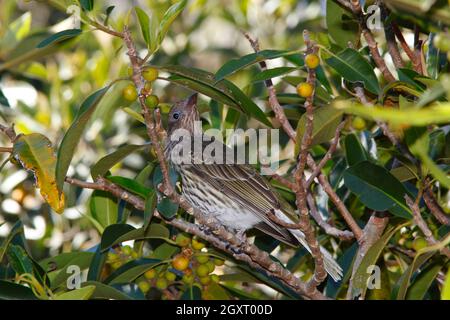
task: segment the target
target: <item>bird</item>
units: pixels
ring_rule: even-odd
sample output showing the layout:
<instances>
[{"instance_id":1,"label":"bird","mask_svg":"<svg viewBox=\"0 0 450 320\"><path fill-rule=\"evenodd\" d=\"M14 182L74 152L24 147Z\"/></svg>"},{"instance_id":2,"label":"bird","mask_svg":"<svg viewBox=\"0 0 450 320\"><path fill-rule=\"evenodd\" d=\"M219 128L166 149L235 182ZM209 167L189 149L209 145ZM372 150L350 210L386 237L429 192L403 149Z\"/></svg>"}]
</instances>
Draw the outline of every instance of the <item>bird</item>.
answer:
<instances>
[{"instance_id":1,"label":"bird","mask_svg":"<svg viewBox=\"0 0 450 320\"><path fill-rule=\"evenodd\" d=\"M294 209L273 189L268 180L253 167L246 163L218 163L202 152L208 144L215 143L216 150L222 150L223 154L233 150L217 139L206 137L199 126L200 117L197 107L197 92L187 98L177 102L172 106L168 115L168 129L164 152L169 164L181 176L181 192L190 205L205 214L212 216L229 231L244 239L247 231L254 228L282 242L294 247L303 246L311 253L304 234L299 229L288 229L274 222L267 214L271 213L284 222L289 223L297 222ZM324 260L324 266L328 274L337 282L342 278L342 269L329 252L325 248L320 247ZM184 152L182 147L185 142L189 152ZM200 144L201 149L194 147L195 141Z\"/></svg>"}]
</instances>

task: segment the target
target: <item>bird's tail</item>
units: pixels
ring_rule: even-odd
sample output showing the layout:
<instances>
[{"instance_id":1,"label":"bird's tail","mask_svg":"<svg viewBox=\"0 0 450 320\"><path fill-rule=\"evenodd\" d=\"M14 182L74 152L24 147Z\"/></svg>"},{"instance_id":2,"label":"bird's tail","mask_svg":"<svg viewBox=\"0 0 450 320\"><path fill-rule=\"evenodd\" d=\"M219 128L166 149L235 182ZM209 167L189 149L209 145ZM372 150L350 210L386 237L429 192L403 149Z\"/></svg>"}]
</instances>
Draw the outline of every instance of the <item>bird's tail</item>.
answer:
<instances>
[{"instance_id":1,"label":"bird's tail","mask_svg":"<svg viewBox=\"0 0 450 320\"><path fill-rule=\"evenodd\" d=\"M321 247L320 248L321 252L323 256L325 269L329 275L333 278L333 280L337 282L337 281L341 280L343 273L342 269L339 264L335 261L330 252L328 252L325 248ZM290 231L300 243L303 247L305 247L311 254L311 250L306 242L304 234L299 230L290 230Z\"/></svg>"}]
</instances>

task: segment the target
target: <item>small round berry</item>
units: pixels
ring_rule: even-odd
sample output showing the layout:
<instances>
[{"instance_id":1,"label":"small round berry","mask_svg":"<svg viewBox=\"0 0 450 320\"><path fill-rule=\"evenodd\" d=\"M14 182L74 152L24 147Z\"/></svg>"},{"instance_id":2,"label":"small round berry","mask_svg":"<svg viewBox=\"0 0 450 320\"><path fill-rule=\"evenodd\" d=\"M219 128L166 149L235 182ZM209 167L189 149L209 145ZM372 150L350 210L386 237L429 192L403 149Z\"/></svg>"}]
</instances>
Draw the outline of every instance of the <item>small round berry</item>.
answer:
<instances>
[{"instance_id":1,"label":"small round berry","mask_svg":"<svg viewBox=\"0 0 450 320\"><path fill-rule=\"evenodd\" d=\"M155 278L156 276L156 271L155 269L151 269L147 271L144 274L144 276L145 278L150 280L151 279Z\"/></svg>"},{"instance_id":2,"label":"small round berry","mask_svg":"<svg viewBox=\"0 0 450 320\"><path fill-rule=\"evenodd\" d=\"M155 95L150 95L146 97L145 102L146 106L151 109L157 107L159 103L159 98Z\"/></svg>"},{"instance_id":3,"label":"small round berry","mask_svg":"<svg viewBox=\"0 0 450 320\"><path fill-rule=\"evenodd\" d=\"M150 284L146 281L140 281L138 284L139 289L145 294L146 293L150 290Z\"/></svg>"},{"instance_id":4,"label":"small round berry","mask_svg":"<svg viewBox=\"0 0 450 320\"><path fill-rule=\"evenodd\" d=\"M205 246L206 245L202 242L198 240L194 239L192 239L192 248L195 250L200 250L204 248Z\"/></svg>"},{"instance_id":5,"label":"small round berry","mask_svg":"<svg viewBox=\"0 0 450 320\"><path fill-rule=\"evenodd\" d=\"M134 250L131 252L131 256L133 259L137 259L139 256L139 254L135 251Z\"/></svg>"},{"instance_id":6,"label":"small round berry","mask_svg":"<svg viewBox=\"0 0 450 320\"><path fill-rule=\"evenodd\" d=\"M178 245L184 247L188 246L191 241L190 237L183 233L178 233L175 240Z\"/></svg>"},{"instance_id":7,"label":"small round berry","mask_svg":"<svg viewBox=\"0 0 450 320\"><path fill-rule=\"evenodd\" d=\"M129 101L134 101L137 99L138 95L135 87L131 84L129 84L123 89L122 94L125 99Z\"/></svg>"},{"instance_id":8,"label":"small round berry","mask_svg":"<svg viewBox=\"0 0 450 320\"><path fill-rule=\"evenodd\" d=\"M215 269L215 265L212 261L208 261L205 265L208 267L209 273L212 273Z\"/></svg>"},{"instance_id":9,"label":"small round berry","mask_svg":"<svg viewBox=\"0 0 450 320\"><path fill-rule=\"evenodd\" d=\"M215 265L217 266L221 266L224 265L225 261L224 263L224 260L218 258L214 258L214 260L213 260Z\"/></svg>"},{"instance_id":10,"label":"small round berry","mask_svg":"<svg viewBox=\"0 0 450 320\"><path fill-rule=\"evenodd\" d=\"M121 251L122 251L123 254L127 255L131 255L133 250L132 249L130 246L126 245L127 246L123 246Z\"/></svg>"},{"instance_id":11,"label":"small round berry","mask_svg":"<svg viewBox=\"0 0 450 320\"><path fill-rule=\"evenodd\" d=\"M168 284L166 279L164 278L158 278L156 281L156 287L161 290L163 290L167 288Z\"/></svg>"},{"instance_id":12,"label":"small round berry","mask_svg":"<svg viewBox=\"0 0 450 320\"><path fill-rule=\"evenodd\" d=\"M198 266L196 270L196 274L200 277L203 277L209 274L209 269L206 265L202 264Z\"/></svg>"},{"instance_id":13,"label":"small round berry","mask_svg":"<svg viewBox=\"0 0 450 320\"><path fill-rule=\"evenodd\" d=\"M202 285L206 285L210 283L211 281L211 277L209 276L202 276L204 277L199 277L199 281Z\"/></svg>"},{"instance_id":14,"label":"small round berry","mask_svg":"<svg viewBox=\"0 0 450 320\"><path fill-rule=\"evenodd\" d=\"M119 255L113 252L108 252L107 257L108 262L113 262L119 259Z\"/></svg>"},{"instance_id":15,"label":"small round berry","mask_svg":"<svg viewBox=\"0 0 450 320\"><path fill-rule=\"evenodd\" d=\"M319 66L320 62L320 61L319 57L315 54L307 54L305 58L305 63L308 68L313 69L317 68Z\"/></svg>"},{"instance_id":16,"label":"small round berry","mask_svg":"<svg viewBox=\"0 0 450 320\"><path fill-rule=\"evenodd\" d=\"M122 262L121 261L117 261L113 263L112 262L111 266L113 269L117 269L121 267L122 266Z\"/></svg>"},{"instance_id":17,"label":"small round berry","mask_svg":"<svg viewBox=\"0 0 450 320\"><path fill-rule=\"evenodd\" d=\"M208 262L209 260L209 259L208 255L202 254L200 254L195 256L197 261L201 264L204 264Z\"/></svg>"},{"instance_id":18,"label":"small round berry","mask_svg":"<svg viewBox=\"0 0 450 320\"><path fill-rule=\"evenodd\" d=\"M127 69L127 73L129 77L130 75L130 78L133 74L133 72L134 72L132 67L130 65Z\"/></svg>"},{"instance_id":19,"label":"small round berry","mask_svg":"<svg viewBox=\"0 0 450 320\"><path fill-rule=\"evenodd\" d=\"M150 82L155 81L158 77L158 70L155 68L150 67L146 67L142 72L142 75L145 80Z\"/></svg>"},{"instance_id":20,"label":"small round berry","mask_svg":"<svg viewBox=\"0 0 450 320\"><path fill-rule=\"evenodd\" d=\"M408 249L412 249L413 247L413 241L411 240L406 240L404 243L404 247Z\"/></svg>"},{"instance_id":21,"label":"small round berry","mask_svg":"<svg viewBox=\"0 0 450 320\"><path fill-rule=\"evenodd\" d=\"M175 281L176 277L176 274L172 273L174 272L166 271L164 277L165 275L166 280L171 281Z\"/></svg>"},{"instance_id":22,"label":"small round berry","mask_svg":"<svg viewBox=\"0 0 450 320\"><path fill-rule=\"evenodd\" d=\"M182 271L186 270L189 266L189 259L185 256L181 254L178 255L173 258L172 263L173 268L177 270Z\"/></svg>"},{"instance_id":23,"label":"small round berry","mask_svg":"<svg viewBox=\"0 0 450 320\"><path fill-rule=\"evenodd\" d=\"M450 50L450 37L442 33L438 33L434 38L433 43L436 48L444 52L449 52Z\"/></svg>"},{"instance_id":24,"label":"small round berry","mask_svg":"<svg viewBox=\"0 0 450 320\"><path fill-rule=\"evenodd\" d=\"M217 274L214 274L210 275L212 281L216 283L219 283L220 282L220 278Z\"/></svg>"},{"instance_id":25,"label":"small round berry","mask_svg":"<svg viewBox=\"0 0 450 320\"><path fill-rule=\"evenodd\" d=\"M191 274L189 275L183 275L182 280L185 284L192 284L194 280L194 276Z\"/></svg>"},{"instance_id":26,"label":"small round berry","mask_svg":"<svg viewBox=\"0 0 450 320\"><path fill-rule=\"evenodd\" d=\"M151 93L152 91L152 82L150 82L146 81L144 85L144 89L143 90L148 93Z\"/></svg>"},{"instance_id":27,"label":"small round berry","mask_svg":"<svg viewBox=\"0 0 450 320\"><path fill-rule=\"evenodd\" d=\"M297 91L298 95L304 98L306 98L311 97L311 96L313 93L313 88L311 84L304 82L302 83L300 83L297 87Z\"/></svg>"},{"instance_id":28,"label":"small round berry","mask_svg":"<svg viewBox=\"0 0 450 320\"><path fill-rule=\"evenodd\" d=\"M422 237L418 237L413 241L412 248L416 251L418 251L428 246L428 244L426 240Z\"/></svg>"},{"instance_id":29,"label":"small round berry","mask_svg":"<svg viewBox=\"0 0 450 320\"><path fill-rule=\"evenodd\" d=\"M364 130L366 127L366 122L363 118L359 117L355 117L352 122L352 127L356 130Z\"/></svg>"}]
</instances>

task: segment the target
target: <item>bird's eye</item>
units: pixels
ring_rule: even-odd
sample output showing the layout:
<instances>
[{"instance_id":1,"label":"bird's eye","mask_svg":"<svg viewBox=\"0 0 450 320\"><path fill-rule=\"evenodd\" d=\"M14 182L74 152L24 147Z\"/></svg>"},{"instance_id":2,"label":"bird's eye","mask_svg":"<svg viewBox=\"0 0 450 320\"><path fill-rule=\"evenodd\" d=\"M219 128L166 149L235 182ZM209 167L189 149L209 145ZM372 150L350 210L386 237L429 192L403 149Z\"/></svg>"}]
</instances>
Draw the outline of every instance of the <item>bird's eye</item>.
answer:
<instances>
[{"instance_id":1,"label":"bird's eye","mask_svg":"<svg viewBox=\"0 0 450 320\"><path fill-rule=\"evenodd\" d=\"M173 115L173 117L176 121L177 119L178 121L180 114L179 112L175 112Z\"/></svg>"}]
</instances>

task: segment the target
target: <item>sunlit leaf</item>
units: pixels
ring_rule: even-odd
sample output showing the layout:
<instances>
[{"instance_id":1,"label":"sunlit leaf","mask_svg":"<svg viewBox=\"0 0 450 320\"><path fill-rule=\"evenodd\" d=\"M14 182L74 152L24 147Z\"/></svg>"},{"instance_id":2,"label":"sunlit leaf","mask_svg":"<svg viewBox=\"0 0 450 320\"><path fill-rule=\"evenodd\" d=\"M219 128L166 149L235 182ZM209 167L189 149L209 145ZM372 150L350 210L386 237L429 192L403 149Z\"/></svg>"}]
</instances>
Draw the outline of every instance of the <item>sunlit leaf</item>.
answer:
<instances>
[{"instance_id":1,"label":"sunlit leaf","mask_svg":"<svg viewBox=\"0 0 450 320\"><path fill-rule=\"evenodd\" d=\"M46 137L40 134L35 133L27 135L19 135L14 143L13 152L14 156L20 161L24 168L33 172L35 176L37 185L40 189L41 194L43 197L56 212L60 213L64 210L65 204L65 198L62 192L62 188L58 188L55 175L56 159L51 143Z\"/></svg>"},{"instance_id":2,"label":"sunlit leaf","mask_svg":"<svg viewBox=\"0 0 450 320\"><path fill-rule=\"evenodd\" d=\"M161 21L159 30L158 39L158 43L161 43L165 37L172 23L183 10L187 4L187 0L182 0L172 5L165 13Z\"/></svg>"},{"instance_id":3,"label":"sunlit leaf","mask_svg":"<svg viewBox=\"0 0 450 320\"><path fill-rule=\"evenodd\" d=\"M95 290L95 286L94 285L90 285L82 288L71 291L61 293L61 294L56 295L55 300L87 300L91 297Z\"/></svg>"},{"instance_id":4,"label":"sunlit leaf","mask_svg":"<svg viewBox=\"0 0 450 320\"><path fill-rule=\"evenodd\" d=\"M91 116L102 98L110 87L111 86L106 86L90 95L81 105L76 117L74 121L64 136L59 147L58 151L56 167L56 181L59 190L63 190L63 184L77 145Z\"/></svg>"}]
</instances>

